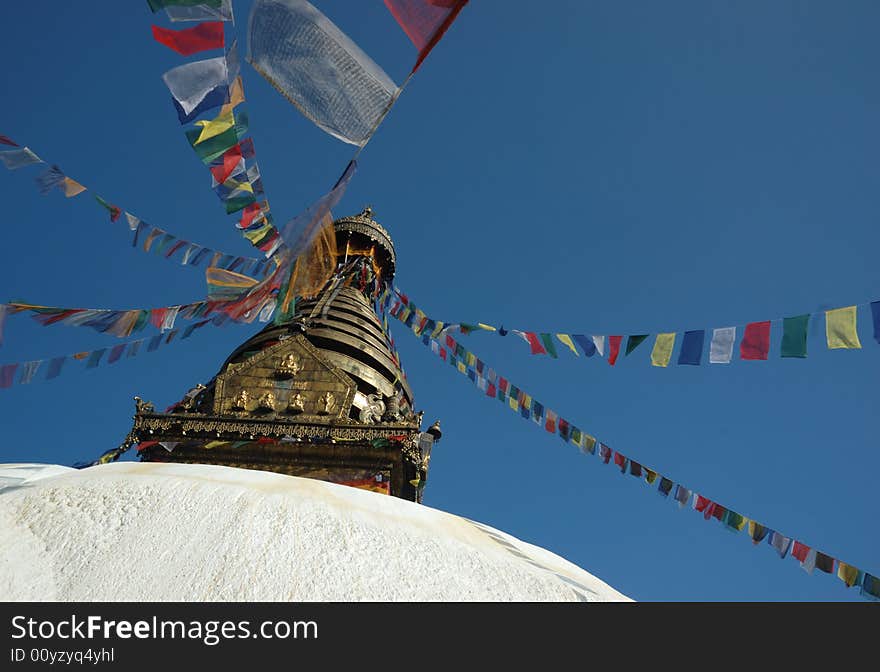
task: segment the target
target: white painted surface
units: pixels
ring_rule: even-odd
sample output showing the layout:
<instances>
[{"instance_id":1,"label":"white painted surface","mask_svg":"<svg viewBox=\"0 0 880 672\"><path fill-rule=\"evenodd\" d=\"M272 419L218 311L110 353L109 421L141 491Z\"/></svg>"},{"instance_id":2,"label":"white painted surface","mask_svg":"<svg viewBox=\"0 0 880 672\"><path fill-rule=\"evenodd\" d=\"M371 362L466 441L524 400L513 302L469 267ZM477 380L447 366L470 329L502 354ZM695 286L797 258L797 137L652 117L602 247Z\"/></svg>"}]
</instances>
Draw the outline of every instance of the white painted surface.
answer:
<instances>
[{"instance_id":1,"label":"white painted surface","mask_svg":"<svg viewBox=\"0 0 880 672\"><path fill-rule=\"evenodd\" d=\"M0 465L0 600L128 601L629 601L610 586L559 556L476 522L392 497L323 482L258 471L215 466L123 462L78 471L54 465Z\"/></svg>"}]
</instances>

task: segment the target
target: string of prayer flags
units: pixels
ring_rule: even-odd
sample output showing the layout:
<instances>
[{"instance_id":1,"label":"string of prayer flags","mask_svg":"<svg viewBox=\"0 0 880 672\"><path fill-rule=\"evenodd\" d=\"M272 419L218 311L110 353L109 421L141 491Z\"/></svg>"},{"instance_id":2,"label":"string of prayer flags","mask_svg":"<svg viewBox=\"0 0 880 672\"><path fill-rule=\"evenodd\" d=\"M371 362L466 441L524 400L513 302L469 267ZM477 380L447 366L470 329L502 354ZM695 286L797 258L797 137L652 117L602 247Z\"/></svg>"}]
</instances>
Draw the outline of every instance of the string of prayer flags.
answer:
<instances>
[{"instance_id":1,"label":"string of prayer flags","mask_svg":"<svg viewBox=\"0 0 880 672\"><path fill-rule=\"evenodd\" d=\"M419 51L418 58L411 72L415 72L430 52L443 36L469 0L384 0L386 6L401 27Z\"/></svg>"},{"instance_id":2,"label":"string of prayer flags","mask_svg":"<svg viewBox=\"0 0 880 672\"><path fill-rule=\"evenodd\" d=\"M806 358L809 327L811 319L824 315L827 349L858 349L862 347L858 331L858 312L864 303L816 313L808 313L777 319L749 323L745 325L739 345L739 359L749 361L765 361L769 359L773 324L782 327L778 353L781 358ZM604 357L606 340L608 345L608 363L613 366L617 363L623 344L623 335L602 336L579 334L555 333L556 339L563 344L576 356L580 355L578 346L587 358L597 354ZM708 356L709 364L731 364L739 326L712 328ZM702 365L707 329L694 329L682 332L677 361L678 365ZM680 331L655 334L650 357L651 365L666 369L672 360ZM510 329L526 342L532 355L548 354L554 358L558 356L551 334ZM880 344L880 301L870 302L871 321L874 339ZM651 334L634 334L626 337L625 355L631 355ZM458 323L450 324L430 321L444 330L460 327ZM470 330L461 329L463 334Z\"/></svg>"},{"instance_id":3,"label":"string of prayer flags","mask_svg":"<svg viewBox=\"0 0 880 672\"><path fill-rule=\"evenodd\" d=\"M829 349L860 349L861 345L856 328L856 306L850 306L826 311L826 336Z\"/></svg>"},{"instance_id":4,"label":"string of prayer flags","mask_svg":"<svg viewBox=\"0 0 880 672\"><path fill-rule=\"evenodd\" d=\"M84 368L89 369L97 368L103 360L108 366L114 364L124 358L129 359L137 356L141 351L141 347L146 339L142 338L137 340L118 344L109 349L109 354L103 359L109 348L104 347L88 351L82 351L45 360L44 359L0 365L0 388L10 388L15 382L15 374L19 372L18 385L28 385L34 381L43 364L48 361L44 380L53 380L61 374L65 363L70 360L77 361L85 361ZM210 324L220 326L226 322L214 317L192 324L185 330L180 340L190 337L194 331ZM155 341L155 347L148 348L146 352L153 352L163 344L170 344L179 331L174 329L167 335L159 334L151 341Z\"/></svg>"},{"instance_id":5,"label":"string of prayer flags","mask_svg":"<svg viewBox=\"0 0 880 672\"><path fill-rule=\"evenodd\" d=\"M153 25L152 28L153 36L155 40L182 55L187 56L204 51L225 48L223 22L218 21L202 22L194 27L180 30L169 29Z\"/></svg>"},{"instance_id":6,"label":"string of prayer flags","mask_svg":"<svg viewBox=\"0 0 880 672\"><path fill-rule=\"evenodd\" d=\"M15 150L0 151L0 161L2 161L7 169L12 170L16 170L29 165L44 163L34 152L27 147Z\"/></svg>"},{"instance_id":7,"label":"string of prayer flags","mask_svg":"<svg viewBox=\"0 0 880 672\"><path fill-rule=\"evenodd\" d=\"M54 164L43 173L35 178L41 194L46 195L55 188L61 189L68 198L75 196L87 189L85 187L65 175L58 166Z\"/></svg>"},{"instance_id":8,"label":"string of prayer flags","mask_svg":"<svg viewBox=\"0 0 880 672\"><path fill-rule=\"evenodd\" d=\"M249 17L248 60L257 72L318 127L344 142L361 147L365 145L395 100L399 89L388 75L328 18L306 0L255 0Z\"/></svg>"},{"instance_id":9,"label":"string of prayer flags","mask_svg":"<svg viewBox=\"0 0 880 672\"><path fill-rule=\"evenodd\" d=\"M693 509L703 514L705 520L718 520L726 530L736 534L748 529L747 536L755 546L764 539L783 559L791 547L792 554L809 573L816 567L823 572L836 575L846 587L859 585L861 594L870 599L880 598L880 581L873 576L816 549L794 538L786 536L704 495L678 484L674 480L599 442L599 459L605 464L613 463L622 474L628 474L656 487L660 495L667 499L672 492L674 500L682 507L691 501ZM527 398L533 411L532 418L549 433L558 434L563 441L574 444L584 455L595 455L596 439L555 413L503 377L499 376L473 353L466 350L447 333L444 347L426 333L419 337L425 346L464 375L480 390L488 396L497 398L527 420L530 414L522 411ZM392 316L406 324L415 335L418 329L407 323L408 316L418 310L408 298L405 303L410 312L403 311L404 301L399 301L391 311ZM476 367L476 362L480 362L480 370L489 374L485 378Z\"/></svg>"}]
</instances>

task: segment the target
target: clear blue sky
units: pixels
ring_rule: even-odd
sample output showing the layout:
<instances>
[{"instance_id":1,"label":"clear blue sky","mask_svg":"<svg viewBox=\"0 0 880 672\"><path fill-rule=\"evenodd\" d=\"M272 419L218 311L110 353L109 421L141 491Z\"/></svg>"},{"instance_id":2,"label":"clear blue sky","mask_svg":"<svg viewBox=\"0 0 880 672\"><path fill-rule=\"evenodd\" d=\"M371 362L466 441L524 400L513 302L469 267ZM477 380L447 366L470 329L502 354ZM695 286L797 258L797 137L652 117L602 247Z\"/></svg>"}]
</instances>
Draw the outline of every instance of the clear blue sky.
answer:
<instances>
[{"instance_id":1,"label":"clear blue sky","mask_svg":"<svg viewBox=\"0 0 880 672\"><path fill-rule=\"evenodd\" d=\"M432 54L366 150L337 215L355 213L368 202L394 237L399 257L398 285L438 320L498 323L527 330L578 333L651 333L742 324L878 299L880 156L879 5L871 2L737 2L668 0L664 2L472 2ZM59 306L129 308L171 305L204 297L204 272L133 250L123 221L112 224L91 197L100 194L152 224L221 250L250 255L210 188L210 177L184 138L160 75L186 60L152 41L147 3L97 0L87 3L16 3L4 11L1 132L26 145L92 190L74 199L38 195L33 168L0 174L4 214L0 296ZM461 338L467 347L549 407L620 451L744 514L877 575L880 571L877 525L877 379L880 351L861 312L862 351L826 351L821 320L813 321L807 360L778 359L779 331L774 331L770 362L660 369L649 366L650 341L613 369L600 359L530 357L523 341L484 334ZM488 398L396 324L397 345L426 421L442 420L445 439L435 450L424 504L482 521L558 553L638 600L861 600L834 576L807 576L794 562L660 498L653 489L588 457ZM259 327L235 326L201 332L164 350L89 371L70 365L60 379L0 391L1 460L72 464L114 447L129 430L135 393L163 408L196 383L209 380L230 351ZM315 128L245 64L247 107L265 187L277 221L290 218L334 183L352 149ZM324 1L316 3L400 83L417 55L381 2ZM9 318L0 363L38 359L117 343L87 328L40 327L25 315ZM243 45L250 2L235 0L238 35Z\"/></svg>"}]
</instances>

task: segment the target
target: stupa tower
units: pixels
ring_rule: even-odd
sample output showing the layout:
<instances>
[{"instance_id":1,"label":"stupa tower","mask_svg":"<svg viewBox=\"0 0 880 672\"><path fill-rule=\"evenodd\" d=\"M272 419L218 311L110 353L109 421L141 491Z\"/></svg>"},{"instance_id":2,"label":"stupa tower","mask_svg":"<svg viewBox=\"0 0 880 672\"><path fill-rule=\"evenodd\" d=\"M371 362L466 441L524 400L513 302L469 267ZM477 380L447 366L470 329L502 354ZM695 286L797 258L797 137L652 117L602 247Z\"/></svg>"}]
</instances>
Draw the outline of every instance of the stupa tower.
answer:
<instances>
[{"instance_id":1,"label":"stupa tower","mask_svg":"<svg viewBox=\"0 0 880 672\"><path fill-rule=\"evenodd\" d=\"M414 412L413 395L374 308L377 291L394 277L396 257L392 240L368 207L359 214L334 221L338 259L334 276L313 299L299 301L291 318L268 326L237 348L207 384L199 384L166 412L157 412L152 404L138 400L131 439L139 441L142 461L202 463L266 470L360 487L419 502L425 483L432 444L441 437L438 422L422 433L422 413Z\"/></svg>"}]
</instances>

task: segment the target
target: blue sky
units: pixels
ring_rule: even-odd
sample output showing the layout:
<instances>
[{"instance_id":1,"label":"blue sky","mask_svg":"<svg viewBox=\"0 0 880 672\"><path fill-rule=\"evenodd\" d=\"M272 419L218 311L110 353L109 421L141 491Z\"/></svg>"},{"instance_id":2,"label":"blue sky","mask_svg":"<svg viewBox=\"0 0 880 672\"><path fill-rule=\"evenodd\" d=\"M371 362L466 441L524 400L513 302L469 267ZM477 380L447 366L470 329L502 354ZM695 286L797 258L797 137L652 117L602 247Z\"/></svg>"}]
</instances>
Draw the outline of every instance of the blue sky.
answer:
<instances>
[{"instance_id":1,"label":"blue sky","mask_svg":"<svg viewBox=\"0 0 880 672\"><path fill-rule=\"evenodd\" d=\"M395 240L399 258L397 284L427 312L444 321L484 322L532 331L610 334L647 333L736 325L877 300L880 87L876 83L878 5L870 2L672 2L472 2L430 56L362 155L358 172L336 214L353 214L369 203ZM172 305L204 297L204 273L134 250L124 223L112 224L91 197L96 192L157 227L234 254L251 254L210 189L210 177L186 142L160 75L186 60L152 41L147 2L53 3L51 18L42 6L18 2L5 13L0 129L92 190L73 199L37 193L33 168L0 174L0 198L5 205L0 297L58 306L128 308ZM531 357L522 340L484 333L460 338L466 347L552 409L616 449L727 506L879 576L875 483L880 463L876 428L878 347L864 309L859 313L862 351L828 351L821 319L812 320L807 360L779 359L780 326L774 325L770 361L660 369L649 365L651 340L613 368L600 359ZM651 487L575 450L481 393L396 324L394 334L419 407L443 425L444 439L435 450L424 504L490 524L565 557L638 600L861 600L835 577L805 574L794 561L661 499ZM60 379L0 391L1 460L68 463L95 458L126 436L136 393L164 408L196 383L208 381L229 352L260 327L232 325L93 371L69 364ZM307 121L247 65L242 66L258 165L277 221L290 218L331 186L353 151ZM380 2L324 1L316 4L400 83L416 58L415 50ZM117 344L114 338L67 326L42 327L23 315L8 319L0 363L37 359ZM250 2L235 0L236 34L244 44Z\"/></svg>"}]
</instances>

